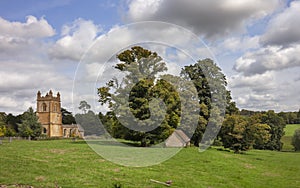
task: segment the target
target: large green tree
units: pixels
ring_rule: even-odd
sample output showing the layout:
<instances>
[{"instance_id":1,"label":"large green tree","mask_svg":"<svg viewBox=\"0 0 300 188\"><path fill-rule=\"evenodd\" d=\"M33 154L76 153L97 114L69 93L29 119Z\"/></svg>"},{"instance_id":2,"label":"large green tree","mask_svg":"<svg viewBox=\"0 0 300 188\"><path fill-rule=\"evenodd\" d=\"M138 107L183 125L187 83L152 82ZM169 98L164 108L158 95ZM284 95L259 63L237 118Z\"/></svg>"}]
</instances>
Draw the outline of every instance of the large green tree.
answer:
<instances>
[{"instance_id":1,"label":"large green tree","mask_svg":"<svg viewBox=\"0 0 300 188\"><path fill-rule=\"evenodd\" d=\"M224 75L219 67L210 59L202 59L204 60L199 60L196 64L185 66L181 73L181 75L188 78L192 80L197 91L198 95L198 100L200 111L198 125L192 138L194 145L198 146L200 141L203 137L204 131L207 130L207 126L209 123L209 133L207 134L205 139L211 142L214 137L217 133L221 126L222 118L225 114L226 105L231 105L229 111L236 111L235 103L231 103L231 98L230 93L226 89L227 84L225 75Z\"/></svg>"},{"instance_id":2,"label":"large green tree","mask_svg":"<svg viewBox=\"0 0 300 188\"><path fill-rule=\"evenodd\" d=\"M19 134L24 137L30 137L33 139L35 139L40 136L42 131L42 127L40 123L38 122L38 118L35 113L32 107L30 107L27 111L22 114L21 123L19 124L18 125Z\"/></svg>"},{"instance_id":3,"label":"large green tree","mask_svg":"<svg viewBox=\"0 0 300 188\"><path fill-rule=\"evenodd\" d=\"M173 86L165 80L159 78L158 74L167 70L166 65L158 54L138 46L136 46L117 55L117 58L121 61L114 67L118 70L126 74L122 81L115 79L110 80L105 86L98 89L99 101L102 104L108 104L111 111L109 114L117 123L112 123L113 128L107 129L112 131L117 130L123 130L123 135L115 134L129 140L140 141L142 146L146 146L149 143L154 143L165 139L169 136L173 129L177 127L179 123L180 111L180 106L179 97ZM122 128L121 126L126 126Z\"/></svg>"}]
</instances>

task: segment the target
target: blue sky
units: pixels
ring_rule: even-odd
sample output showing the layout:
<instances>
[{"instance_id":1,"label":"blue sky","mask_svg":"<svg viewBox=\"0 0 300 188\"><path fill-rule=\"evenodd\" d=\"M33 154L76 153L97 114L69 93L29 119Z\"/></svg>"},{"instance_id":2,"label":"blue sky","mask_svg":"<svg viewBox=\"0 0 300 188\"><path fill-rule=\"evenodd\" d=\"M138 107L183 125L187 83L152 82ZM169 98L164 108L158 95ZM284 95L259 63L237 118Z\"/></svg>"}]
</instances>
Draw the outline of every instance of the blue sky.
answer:
<instances>
[{"instance_id":1,"label":"blue sky","mask_svg":"<svg viewBox=\"0 0 300 188\"><path fill-rule=\"evenodd\" d=\"M61 0L45 1L29 0L25 1L13 0L1 0L0 5L0 107L0 111L17 114L23 112L30 106L35 106L35 95L38 89L45 93L50 89L62 92L63 106L71 110L73 105L72 96L78 100L82 98L71 92L76 69L82 56L91 45L97 41L104 47L95 57L102 58L114 54L114 41L108 39L109 33L119 31L118 38L119 43L125 44L138 40L156 37L183 46L185 36L171 28L164 28L159 32L154 24L146 31L129 30L126 24L130 23L148 21L161 21L178 25L187 29L194 33L209 46L228 80L228 88L232 91L232 95L239 108L255 110L298 111L300 107L299 87L300 83L299 69L300 65L300 59L297 54L300 54L300 31L298 19L300 15L300 1L268 0L270 1L256 0L237 1L233 0L216 1L206 0L174 0L170 1L162 0L141 0L99 1ZM82 65L87 74L97 76L102 65L94 61L90 64ZM166 54L163 47L154 46L162 54ZM93 101L95 97L86 95L87 99ZM176 72L172 62L169 67ZM203 53L202 49L196 49ZM88 78L92 80L96 78Z\"/></svg>"},{"instance_id":2,"label":"blue sky","mask_svg":"<svg viewBox=\"0 0 300 188\"><path fill-rule=\"evenodd\" d=\"M38 18L44 17L58 32L64 24L73 22L75 19L82 18L88 20L93 20L95 24L101 25L107 28L109 28L118 23L121 23L120 10L120 1L103 1L91 0L87 2L82 1L78 0L58 0L50 1L30 0L26 1L12 0L4 0L0 2L0 7L1 17L13 21L18 21L23 22L26 16L30 15L34 16Z\"/></svg>"}]
</instances>

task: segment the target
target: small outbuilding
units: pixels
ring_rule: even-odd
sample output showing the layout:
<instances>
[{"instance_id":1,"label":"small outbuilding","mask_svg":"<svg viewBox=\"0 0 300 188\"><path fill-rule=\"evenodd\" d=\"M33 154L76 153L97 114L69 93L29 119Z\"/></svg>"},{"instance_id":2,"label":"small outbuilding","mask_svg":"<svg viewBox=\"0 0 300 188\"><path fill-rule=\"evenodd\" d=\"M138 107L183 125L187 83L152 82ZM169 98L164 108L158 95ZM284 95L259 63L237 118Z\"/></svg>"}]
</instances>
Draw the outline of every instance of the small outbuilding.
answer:
<instances>
[{"instance_id":1,"label":"small outbuilding","mask_svg":"<svg viewBox=\"0 0 300 188\"><path fill-rule=\"evenodd\" d=\"M62 125L63 131L63 137L66 138L77 136L77 137L82 138L84 137L84 129L78 124L64 124Z\"/></svg>"},{"instance_id":2,"label":"small outbuilding","mask_svg":"<svg viewBox=\"0 0 300 188\"><path fill-rule=\"evenodd\" d=\"M181 130L175 130L168 138L165 143L165 146L168 147L186 147L190 146L190 138Z\"/></svg>"}]
</instances>

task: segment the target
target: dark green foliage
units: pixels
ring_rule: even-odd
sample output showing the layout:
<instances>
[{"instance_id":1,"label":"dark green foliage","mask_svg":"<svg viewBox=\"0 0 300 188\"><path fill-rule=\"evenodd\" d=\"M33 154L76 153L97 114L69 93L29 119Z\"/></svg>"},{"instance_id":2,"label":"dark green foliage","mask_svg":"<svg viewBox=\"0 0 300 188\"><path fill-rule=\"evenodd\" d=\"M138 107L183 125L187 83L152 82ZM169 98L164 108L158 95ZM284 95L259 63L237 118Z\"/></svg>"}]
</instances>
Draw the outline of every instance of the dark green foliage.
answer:
<instances>
[{"instance_id":1,"label":"dark green foliage","mask_svg":"<svg viewBox=\"0 0 300 188\"><path fill-rule=\"evenodd\" d=\"M180 109L180 103L179 96L171 84L162 79L158 78L158 74L166 70L166 65L157 54L141 47L136 46L117 55L117 57L121 62L114 67L123 72L127 73L123 80L121 81L114 79L107 82L106 86L98 88L99 101L102 105L107 103L111 111L104 116L101 116L100 118L106 129L113 136L117 138L122 138L135 141L140 141L142 146L159 142L165 139L169 136L173 129L177 127L179 123ZM160 112L159 105L155 105L150 113L149 105L155 99L161 99L166 105L166 113L165 117L161 117L163 120L159 126L157 125L152 129L146 121L153 115L161 116L163 113ZM139 123L135 124L128 116L126 104L127 96L130 112ZM126 127L134 125L139 129L150 129L150 131L135 131ZM121 124L115 114L116 110L121 117L125 117L125 119ZM112 88L115 92L111 93ZM121 85L118 83L124 83Z\"/></svg>"},{"instance_id":2,"label":"dark green foliage","mask_svg":"<svg viewBox=\"0 0 300 188\"><path fill-rule=\"evenodd\" d=\"M232 115L234 116L228 116L223 123L223 125L220 132L222 142L224 147L232 149L236 152L244 151L249 149L251 143L247 140L246 135L246 129L247 123L245 119L240 116Z\"/></svg>"},{"instance_id":3,"label":"dark green foliage","mask_svg":"<svg viewBox=\"0 0 300 188\"><path fill-rule=\"evenodd\" d=\"M42 127L40 123L38 122L38 118L32 108L31 106L27 111L22 114L21 122L22 123L18 124L18 128L20 136L25 137L30 137L33 139L35 139L40 136L42 131Z\"/></svg>"},{"instance_id":4,"label":"dark green foliage","mask_svg":"<svg viewBox=\"0 0 300 188\"><path fill-rule=\"evenodd\" d=\"M270 126L266 124L261 124L259 119L255 117L248 118L238 115L228 115L223 123L223 125L219 134L224 147L232 149L237 153L251 149L253 146L257 145L264 146L269 140L271 135L270 132Z\"/></svg>"},{"instance_id":5,"label":"dark green foliage","mask_svg":"<svg viewBox=\"0 0 300 188\"><path fill-rule=\"evenodd\" d=\"M236 104L233 100L232 102L231 92L229 91L227 91L226 101L227 105L226 110L226 114L231 115L239 114L239 110L236 106Z\"/></svg>"},{"instance_id":6,"label":"dark green foliage","mask_svg":"<svg viewBox=\"0 0 300 188\"><path fill-rule=\"evenodd\" d=\"M276 150L280 151L282 147L281 138L284 134L284 129L286 125L286 124L284 121L284 119L277 115L274 111L270 110L267 112L262 114L260 118L261 122L261 123L269 125L271 129L270 130L271 137L269 141L262 147L258 146L254 147L258 149L263 149Z\"/></svg>"},{"instance_id":7,"label":"dark green foliage","mask_svg":"<svg viewBox=\"0 0 300 188\"><path fill-rule=\"evenodd\" d=\"M212 130L212 132L216 132L220 128L221 124L219 120L220 116L224 116L225 111L224 111L226 103L228 106L231 100L230 92L226 91L226 86L227 84L225 76L221 71L221 69L210 59L203 59L205 60L200 60L194 65L185 66L181 73L181 75L188 78L192 80L197 91L198 95L198 102L200 106L200 114L198 125L192 138L192 142L193 142L195 146L199 146L199 143L202 138L204 132L207 124L211 115L213 114L213 117L210 118L211 122L214 127L215 131ZM228 109L228 112L233 113L236 111L235 103L232 103L230 109ZM213 103L217 104L217 106L214 106L214 111L212 111Z\"/></svg>"},{"instance_id":8,"label":"dark green foliage","mask_svg":"<svg viewBox=\"0 0 300 188\"><path fill-rule=\"evenodd\" d=\"M274 150L281 150L282 146L281 139L284 134L285 122L280 113L278 114L271 110L266 112L262 112L246 110L243 109L240 113L240 117L235 117L239 119L243 118L246 122L245 134L241 145L249 145L245 148L263 149ZM219 132L219 137L222 141L225 147L229 147L234 143L240 143L237 139L228 140L228 134L234 134L232 130L228 130L228 124L229 120L230 119L234 118L229 116L224 122L220 134ZM240 124L236 122L236 127Z\"/></svg>"},{"instance_id":9,"label":"dark green foliage","mask_svg":"<svg viewBox=\"0 0 300 188\"><path fill-rule=\"evenodd\" d=\"M65 124L76 124L75 117L71 114L73 113L68 111L64 108L61 108L62 118L62 123Z\"/></svg>"},{"instance_id":10,"label":"dark green foliage","mask_svg":"<svg viewBox=\"0 0 300 188\"><path fill-rule=\"evenodd\" d=\"M87 135L96 135L98 136L104 134L104 130L103 126L100 122L99 118L93 111L89 110L87 113L81 114L76 114L75 117L77 123L81 125L81 126L84 130L85 137Z\"/></svg>"},{"instance_id":11,"label":"dark green foliage","mask_svg":"<svg viewBox=\"0 0 300 188\"><path fill-rule=\"evenodd\" d=\"M91 110L87 110L91 108L91 106L85 101L81 101L78 108L82 110L83 112L83 114L76 114L75 117L76 123L78 123L84 130L84 134L85 136L92 135L97 135L95 136L103 135L105 132L104 127L99 118L101 118L92 111ZM73 114L69 114L70 117Z\"/></svg>"},{"instance_id":12,"label":"dark green foliage","mask_svg":"<svg viewBox=\"0 0 300 188\"><path fill-rule=\"evenodd\" d=\"M240 115L245 116L252 116L252 115L264 113L259 111L254 111L243 109L239 112Z\"/></svg>"},{"instance_id":13,"label":"dark green foliage","mask_svg":"<svg viewBox=\"0 0 300 188\"><path fill-rule=\"evenodd\" d=\"M297 112L282 112L278 113L279 116L283 118L286 124L300 124L300 110Z\"/></svg>"},{"instance_id":14,"label":"dark green foliage","mask_svg":"<svg viewBox=\"0 0 300 188\"><path fill-rule=\"evenodd\" d=\"M298 130L295 130L295 132L292 138L292 144L294 147L295 151L300 151L300 129L296 129Z\"/></svg>"},{"instance_id":15,"label":"dark green foliage","mask_svg":"<svg viewBox=\"0 0 300 188\"><path fill-rule=\"evenodd\" d=\"M6 133L6 123L5 125L6 114L4 113L0 113L0 137L4 136Z\"/></svg>"},{"instance_id":16,"label":"dark green foliage","mask_svg":"<svg viewBox=\"0 0 300 188\"><path fill-rule=\"evenodd\" d=\"M18 124L22 123L21 122L22 115L20 115L14 116L13 114L9 113L6 117L6 122L7 126L14 130L16 132L18 132Z\"/></svg>"}]
</instances>

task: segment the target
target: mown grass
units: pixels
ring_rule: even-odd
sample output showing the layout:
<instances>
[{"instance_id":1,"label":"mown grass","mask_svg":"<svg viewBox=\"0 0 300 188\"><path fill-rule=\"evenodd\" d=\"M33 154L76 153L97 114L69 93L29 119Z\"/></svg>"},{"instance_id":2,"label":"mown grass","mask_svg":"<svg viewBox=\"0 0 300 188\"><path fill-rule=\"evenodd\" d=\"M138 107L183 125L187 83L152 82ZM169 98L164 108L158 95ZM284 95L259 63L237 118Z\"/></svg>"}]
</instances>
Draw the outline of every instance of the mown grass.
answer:
<instances>
[{"instance_id":1,"label":"mown grass","mask_svg":"<svg viewBox=\"0 0 300 188\"><path fill-rule=\"evenodd\" d=\"M36 187L113 187L118 184L124 187L163 187L165 186L150 182L150 178L161 181L173 180L172 187L239 187L300 187L300 153L292 152L259 151L255 150L250 151L245 154L235 154L231 152L219 151L213 148L201 153L194 147L182 149L179 153L169 160L154 166L136 168L132 167L126 167L114 164L105 160L98 155L83 141L72 142L71 140L31 141L22 141L4 142L0 147L0 185L13 185L17 184L30 185Z\"/></svg>"},{"instance_id":2,"label":"mown grass","mask_svg":"<svg viewBox=\"0 0 300 188\"><path fill-rule=\"evenodd\" d=\"M283 143L283 145L282 150L285 151L293 151L294 149L294 148L291 143L292 142L292 138L296 129L300 128L300 124L287 124L285 128L285 134L282 138L281 140Z\"/></svg>"}]
</instances>

